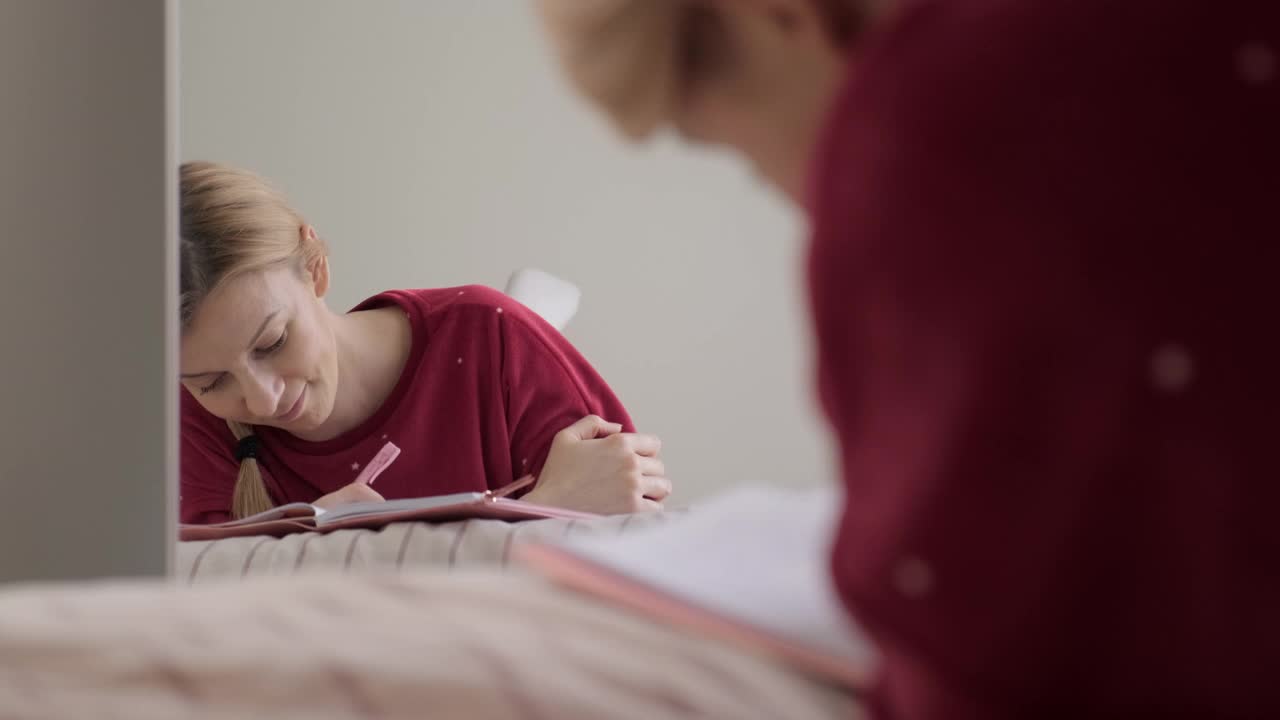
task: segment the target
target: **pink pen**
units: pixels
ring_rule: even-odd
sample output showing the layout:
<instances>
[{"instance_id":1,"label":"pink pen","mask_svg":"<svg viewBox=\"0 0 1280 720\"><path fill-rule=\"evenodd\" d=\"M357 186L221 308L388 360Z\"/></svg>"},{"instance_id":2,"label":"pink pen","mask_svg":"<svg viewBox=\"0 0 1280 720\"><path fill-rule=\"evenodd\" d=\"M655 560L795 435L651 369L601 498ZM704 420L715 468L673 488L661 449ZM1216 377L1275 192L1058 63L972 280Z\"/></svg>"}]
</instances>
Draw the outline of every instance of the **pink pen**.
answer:
<instances>
[{"instance_id":1,"label":"pink pen","mask_svg":"<svg viewBox=\"0 0 1280 720\"><path fill-rule=\"evenodd\" d=\"M366 465L354 482L368 485L372 485L374 481L399 455L401 451L394 443L387 442L382 448Z\"/></svg>"}]
</instances>

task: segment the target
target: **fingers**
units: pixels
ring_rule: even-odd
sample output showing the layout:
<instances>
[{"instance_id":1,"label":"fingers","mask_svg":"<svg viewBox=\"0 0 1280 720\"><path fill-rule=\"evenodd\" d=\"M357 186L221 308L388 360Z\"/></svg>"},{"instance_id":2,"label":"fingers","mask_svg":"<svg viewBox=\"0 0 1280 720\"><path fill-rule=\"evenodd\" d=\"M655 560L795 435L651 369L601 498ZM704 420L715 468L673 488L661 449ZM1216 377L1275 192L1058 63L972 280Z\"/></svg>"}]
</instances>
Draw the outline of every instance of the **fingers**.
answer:
<instances>
[{"instance_id":1,"label":"fingers","mask_svg":"<svg viewBox=\"0 0 1280 720\"><path fill-rule=\"evenodd\" d=\"M561 436L566 439L581 440L586 440L613 435L621 432L622 428L621 424L608 422L596 415L587 415L559 432L556 436Z\"/></svg>"},{"instance_id":2,"label":"fingers","mask_svg":"<svg viewBox=\"0 0 1280 720\"><path fill-rule=\"evenodd\" d=\"M342 495L342 499L343 503L350 502L384 501L384 497L379 493L366 484L360 483L354 483L345 487L339 491Z\"/></svg>"},{"instance_id":3,"label":"fingers","mask_svg":"<svg viewBox=\"0 0 1280 720\"><path fill-rule=\"evenodd\" d=\"M613 436L610 440L616 443L627 451L648 457L656 457L660 452L662 444L660 438L654 435L639 433L620 433Z\"/></svg>"},{"instance_id":4,"label":"fingers","mask_svg":"<svg viewBox=\"0 0 1280 720\"><path fill-rule=\"evenodd\" d=\"M648 476L661 477L665 476L665 463L660 459L651 457L637 456L638 461L637 466L643 476Z\"/></svg>"},{"instance_id":5,"label":"fingers","mask_svg":"<svg viewBox=\"0 0 1280 720\"><path fill-rule=\"evenodd\" d=\"M672 486L670 482L666 477L660 476L649 476L647 475L641 478L640 487L642 498L660 502L666 499L672 493Z\"/></svg>"},{"instance_id":6,"label":"fingers","mask_svg":"<svg viewBox=\"0 0 1280 720\"><path fill-rule=\"evenodd\" d=\"M352 483L332 493L326 495L316 500L311 504L326 509L331 509L341 505L357 502L373 502L384 501L384 497L364 483Z\"/></svg>"},{"instance_id":7,"label":"fingers","mask_svg":"<svg viewBox=\"0 0 1280 720\"><path fill-rule=\"evenodd\" d=\"M636 512L659 512L663 510L663 507L661 503L647 498L641 498L640 503L638 504Z\"/></svg>"}]
</instances>

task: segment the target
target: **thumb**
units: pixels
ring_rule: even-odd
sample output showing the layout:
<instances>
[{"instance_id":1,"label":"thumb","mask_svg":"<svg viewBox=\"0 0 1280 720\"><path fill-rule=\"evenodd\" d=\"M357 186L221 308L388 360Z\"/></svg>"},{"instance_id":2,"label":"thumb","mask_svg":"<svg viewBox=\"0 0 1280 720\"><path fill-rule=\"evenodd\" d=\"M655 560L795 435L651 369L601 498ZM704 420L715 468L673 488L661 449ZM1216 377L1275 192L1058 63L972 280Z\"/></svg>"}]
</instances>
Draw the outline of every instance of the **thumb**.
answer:
<instances>
[{"instance_id":1,"label":"thumb","mask_svg":"<svg viewBox=\"0 0 1280 720\"><path fill-rule=\"evenodd\" d=\"M600 437L604 437L621 432L622 428L621 424L608 422L596 415L588 415L562 430L560 434L568 439L577 440L588 440Z\"/></svg>"},{"instance_id":2,"label":"thumb","mask_svg":"<svg viewBox=\"0 0 1280 720\"><path fill-rule=\"evenodd\" d=\"M346 486L345 491L344 501L349 502L371 502L384 501L384 497L366 484L362 483L353 483Z\"/></svg>"}]
</instances>

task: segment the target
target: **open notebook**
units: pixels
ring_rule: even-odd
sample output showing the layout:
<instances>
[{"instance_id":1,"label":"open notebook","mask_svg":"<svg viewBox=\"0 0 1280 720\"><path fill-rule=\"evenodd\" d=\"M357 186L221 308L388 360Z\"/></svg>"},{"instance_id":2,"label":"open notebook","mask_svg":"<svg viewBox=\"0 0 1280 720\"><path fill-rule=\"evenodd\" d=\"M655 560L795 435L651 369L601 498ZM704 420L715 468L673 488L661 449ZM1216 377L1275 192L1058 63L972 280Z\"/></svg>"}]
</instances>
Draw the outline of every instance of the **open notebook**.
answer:
<instances>
[{"instance_id":1,"label":"open notebook","mask_svg":"<svg viewBox=\"0 0 1280 720\"><path fill-rule=\"evenodd\" d=\"M808 671L854 688L864 687L870 678L873 658L871 647L852 623L838 599L829 573L829 548L839 504L835 490L827 488L802 492L748 487L711 502L665 525L610 539L567 540L556 544L533 544L516 549L520 558L552 579L665 622L681 625L786 660Z\"/></svg>"},{"instance_id":2,"label":"open notebook","mask_svg":"<svg viewBox=\"0 0 1280 720\"><path fill-rule=\"evenodd\" d=\"M380 527L394 522L411 521L439 522L477 518L516 520L540 518L593 518L597 515L515 500L488 491L456 493L438 496L371 502L352 503L327 510L305 503L290 503L239 520L207 525L181 524L179 531L180 540L202 540L251 535L281 536L298 532L327 532L340 529Z\"/></svg>"}]
</instances>

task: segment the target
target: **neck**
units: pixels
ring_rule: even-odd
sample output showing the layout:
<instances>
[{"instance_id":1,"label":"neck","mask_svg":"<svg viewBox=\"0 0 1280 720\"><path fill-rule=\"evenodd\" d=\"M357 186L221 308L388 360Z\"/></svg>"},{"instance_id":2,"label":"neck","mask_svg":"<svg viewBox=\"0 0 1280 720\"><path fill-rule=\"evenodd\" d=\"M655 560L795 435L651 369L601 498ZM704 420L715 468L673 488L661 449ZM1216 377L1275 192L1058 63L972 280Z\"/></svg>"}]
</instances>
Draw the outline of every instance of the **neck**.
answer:
<instances>
[{"instance_id":1,"label":"neck","mask_svg":"<svg viewBox=\"0 0 1280 720\"><path fill-rule=\"evenodd\" d=\"M770 133L772 137L763 148L765 152L756 156L756 162L763 173L798 206L805 206L812 159L816 154L830 107L840 90L845 72L845 62L842 56L833 56L830 61L814 65L814 69L819 71L812 74L804 97L791 105L792 109L783 116Z\"/></svg>"},{"instance_id":2,"label":"neck","mask_svg":"<svg viewBox=\"0 0 1280 720\"><path fill-rule=\"evenodd\" d=\"M311 433L299 435L303 440L320 441L332 439L356 428L375 414L389 396L400 378L411 345L411 331L402 311L393 307L353 313L331 315L331 327L334 334L338 365L333 409L325 423Z\"/></svg>"},{"instance_id":3,"label":"neck","mask_svg":"<svg viewBox=\"0 0 1280 720\"><path fill-rule=\"evenodd\" d=\"M786 127L775 128L774 137L781 141L773 158L763 160L761 164L780 189L798 206L804 207L814 158L833 103L847 80L847 74L850 70L850 51L871 31L887 22L898 4L898 0L847 0L854 15L848 29L850 35L839 39L842 44L821 47L815 51L822 56L808 68L807 97L790 98L791 109Z\"/></svg>"}]
</instances>

